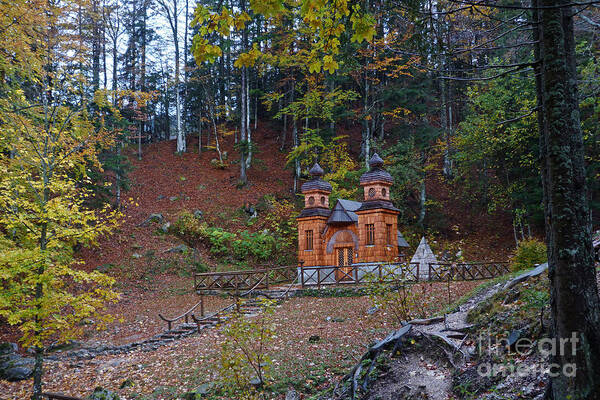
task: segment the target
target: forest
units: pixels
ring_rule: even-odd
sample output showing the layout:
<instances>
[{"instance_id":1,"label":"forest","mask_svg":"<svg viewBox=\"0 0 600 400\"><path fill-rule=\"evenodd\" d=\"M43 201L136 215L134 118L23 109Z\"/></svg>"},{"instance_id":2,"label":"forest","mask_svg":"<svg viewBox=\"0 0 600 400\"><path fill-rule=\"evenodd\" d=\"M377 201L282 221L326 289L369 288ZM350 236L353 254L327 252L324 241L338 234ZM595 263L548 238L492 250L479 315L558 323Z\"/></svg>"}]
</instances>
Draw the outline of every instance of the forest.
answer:
<instances>
[{"instance_id":1,"label":"forest","mask_svg":"<svg viewBox=\"0 0 600 400\"><path fill-rule=\"evenodd\" d=\"M600 315L592 232L600 223L599 43L600 1L551 0L0 0L0 329L1 337L16 337L33 358L31 399L42 399L43 363L49 349L88 334L85 320L102 330L120 322L106 310L123 299L118 292L121 276L139 284L121 260L100 263L119 244L173 236L183 248L162 251L163 259L136 242L132 263L158 263L176 253L168 263L191 265L195 274L274 263L294 264L298 239L295 220L303 202L300 189L317 161L332 187L328 202L361 199L360 179L374 154L379 154L394 181L392 201L409 244L415 248L422 236L435 236L434 250L444 250L446 262L464 263L462 231L486 232L480 243L499 242L510 245L509 254L483 249L473 253L489 262L497 252L512 262L513 253L529 246L550 266L539 324L544 332L544 306L548 310L547 335L559 339L581 331L583 354L552 355L558 364L577 362L579 374L573 379L563 376L548 381L547 398L596 399L600 394ZM199 199L217 209L208 216L192 209L184 192L157 195L171 186L184 186L188 180L197 186ZM253 330L269 331L250 322L225 331L230 337L257 340ZM265 398L266 393L255 388L243 395L225 388L218 398ZM168 200L177 211L156 214L158 201ZM377 301L387 304L409 301L404 297ZM262 385L261 354L257 354L258 373ZM403 312L425 298L416 296ZM150 226L144 236L135 229Z\"/></svg>"}]
</instances>

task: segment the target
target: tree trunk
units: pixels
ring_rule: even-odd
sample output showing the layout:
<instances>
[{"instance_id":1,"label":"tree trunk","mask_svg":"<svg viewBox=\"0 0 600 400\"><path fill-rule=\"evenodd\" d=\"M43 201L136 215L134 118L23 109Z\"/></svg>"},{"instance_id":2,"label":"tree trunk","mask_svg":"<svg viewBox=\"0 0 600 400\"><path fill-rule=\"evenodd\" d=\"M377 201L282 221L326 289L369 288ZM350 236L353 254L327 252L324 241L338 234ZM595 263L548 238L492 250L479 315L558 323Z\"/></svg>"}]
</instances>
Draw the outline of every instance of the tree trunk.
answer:
<instances>
[{"instance_id":1,"label":"tree trunk","mask_svg":"<svg viewBox=\"0 0 600 400\"><path fill-rule=\"evenodd\" d=\"M423 225L426 214L426 184L425 173L423 173L423 176L421 184L419 202L420 210L419 214L418 221L417 221L419 225Z\"/></svg>"},{"instance_id":2,"label":"tree trunk","mask_svg":"<svg viewBox=\"0 0 600 400\"><path fill-rule=\"evenodd\" d=\"M241 142L240 151L240 183L244 185L247 183L247 170L246 151L248 143L247 142L247 133L246 114L247 110L246 105L247 98L245 94L247 82L246 81L245 67L241 69L241 100L240 133L240 144Z\"/></svg>"},{"instance_id":3,"label":"tree trunk","mask_svg":"<svg viewBox=\"0 0 600 400\"><path fill-rule=\"evenodd\" d=\"M116 209L120 209L121 189L121 176L118 170L117 169L115 176L115 185ZM121 143L119 139L117 142L117 155L119 162L120 164L121 162L120 158L121 156Z\"/></svg>"},{"instance_id":4,"label":"tree trunk","mask_svg":"<svg viewBox=\"0 0 600 400\"><path fill-rule=\"evenodd\" d=\"M283 113L283 123L281 135L280 151L284 150L287 138L287 113ZM284 104L280 98L279 103L279 110L281 113L281 109L286 107L285 106L285 102ZM285 95L284 94L283 99L285 99ZM282 102L283 106L282 108Z\"/></svg>"},{"instance_id":5,"label":"tree trunk","mask_svg":"<svg viewBox=\"0 0 600 400\"><path fill-rule=\"evenodd\" d=\"M117 89L118 85L117 72L117 67L118 63L117 54L118 49L117 48L117 40L113 40L113 46L112 53L113 57L112 88L113 93L112 96L113 102L113 106L116 106L117 102Z\"/></svg>"},{"instance_id":6,"label":"tree trunk","mask_svg":"<svg viewBox=\"0 0 600 400\"><path fill-rule=\"evenodd\" d=\"M176 120L177 142L177 152L181 153L186 151L186 141L185 134L183 131L181 123L181 113L180 78L180 54L178 36L178 26L177 17L174 18L173 24L174 28L173 35L175 47L175 84L176 106ZM174 2L175 16L177 15L177 1L175 0Z\"/></svg>"},{"instance_id":7,"label":"tree trunk","mask_svg":"<svg viewBox=\"0 0 600 400\"><path fill-rule=\"evenodd\" d=\"M365 161L365 165L368 170L369 167L370 145L370 138L371 138L369 121L368 118L369 112L368 108L369 90L369 83L368 79L367 72L365 72L364 83L365 87L364 102L363 111L364 115L363 120L363 132L362 137L361 152L364 157Z\"/></svg>"},{"instance_id":8,"label":"tree trunk","mask_svg":"<svg viewBox=\"0 0 600 400\"><path fill-rule=\"evenodd\" d=\"M298 182L300 175L300 163L297 157L294 161L294 179L293 190L296 194L298 190ZM294 115L293 120L293 125L292 132L293 144L295 150L299 145L298 134L297 119Z\"/></svg>"},{"instance_id":9,"label":"tree trunk","mask_svg":"<svg viewBox=\"0 0 600 400\"><path fill-rule=\"evenodd\" d=\"M202 152L202 139L201 141L202 133L202 105L200 104L198 108L198 150L200 155Z\"/></svg>"},{"instance_id":10,"label":"tree trunk","mask_svg":"<svg viewBox=\"0 0 600 400\"><path fill-rule=\"evenodd\" d=\"M546 222L546 237L548 252L552 320L552 334L557 344L566 341L565 351L557 351L551 361L562 367L557 376L552 378L548 393L553 399L600 399L600 308L591 241L591 224L587 202L582 131L580 125L576 79L572 8L567 5L567 0L533 0L534 21L540 21L538 30L533 33L540 39L535 52L542 61L540 78L536 80L539 104L542 108L539 113L541 166ZM570 367L576 367L575 377L563 368Z\"/></svg>"},{"instance_id":11,"label":"tree trunk","mask_svg":"<svg viewBox=\"0 0 600 400\"><path fill-rule=\"evenodd\" d=\"M246 76L246 90L245 94L246 98L246 131L248 146L248 152L246 160L246 168L249 169L251 165L252 155L251 143L252 143L250 124L250 104L249 87L250 85L248 68L244 68Z\"/></svg>"}]
</instances>

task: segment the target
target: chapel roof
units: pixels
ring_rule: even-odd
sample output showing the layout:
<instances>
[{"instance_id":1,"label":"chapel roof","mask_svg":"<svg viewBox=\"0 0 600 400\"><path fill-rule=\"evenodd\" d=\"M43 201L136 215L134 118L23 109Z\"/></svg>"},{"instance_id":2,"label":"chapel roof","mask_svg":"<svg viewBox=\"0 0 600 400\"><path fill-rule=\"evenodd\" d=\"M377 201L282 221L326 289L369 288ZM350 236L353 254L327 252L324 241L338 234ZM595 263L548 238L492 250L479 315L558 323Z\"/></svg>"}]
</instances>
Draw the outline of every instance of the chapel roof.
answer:
<instances>
[{"instance_id":1,"label":"chapel roof","mask_svg":"<svg viewBox=\"0 0 600 400\"><path fill-rule=\"evenodd\" d=\"M371 182L380 181L388 182L389 184L393 183L393 178L383 167L384 162L376 152L369 161L370 170L364 173L360 178L360 183L363 184Z\"/></svg>"},{"instance_id":2,"label":"chapel roof","mask_svg":"<svg viewBox=\"0 0 600 400\"><path fill-rule=\"evenodd\" d=\"M322 177L325 173L318 163L315 163L313 167L311 168L309 172L313 178L309 181L304 183L301 187L301 191L304 192L314 190L319 190L328 192L332 192L332 188L331 184L323 180Z\"/></svg>"},{"instance_id":3,"label":"chapel roof","mask_svg":"<svg viewBox=\"0 0 600 400\"><path fill-rule=\"evenodd\" d=\"M329 224L350 223L354 223L358 222L358 215L354 212L362 206L362 203L355 201L348 200L342 199L338 199L335 206L332 211L327 222Z\"/></svg>"}]
</instances>

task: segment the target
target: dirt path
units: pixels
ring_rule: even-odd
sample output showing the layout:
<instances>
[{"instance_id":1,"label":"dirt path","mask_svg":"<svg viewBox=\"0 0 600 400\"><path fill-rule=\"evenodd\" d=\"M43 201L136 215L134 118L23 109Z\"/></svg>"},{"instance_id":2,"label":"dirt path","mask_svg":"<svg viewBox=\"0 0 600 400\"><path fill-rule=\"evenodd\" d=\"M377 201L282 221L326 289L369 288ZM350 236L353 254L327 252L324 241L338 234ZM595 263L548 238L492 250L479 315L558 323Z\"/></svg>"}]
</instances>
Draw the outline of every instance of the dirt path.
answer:
<instances>
[{"instance_id":1,"label":"dirt path","mask_svg":"<svg viewBox=\"0 0 600 400\"><path fill-rule=\"evenodd\" d=\"M473 344L465 345L468 336L464 331L468 329L467 316L468 312L482 302L503 288L503 283L498 283L477 294L459 307L458 311L447 315L433 323L425 324L430 321L413 321L411 333L405 338L401 356L393 359L382 369L386 370L371 387L364 399L371 400L379 399L383 400L412 399L446 400L452 397L452 374L455 369L468 361L470 352L474 351Z\"/></svg>"}]
</instances>

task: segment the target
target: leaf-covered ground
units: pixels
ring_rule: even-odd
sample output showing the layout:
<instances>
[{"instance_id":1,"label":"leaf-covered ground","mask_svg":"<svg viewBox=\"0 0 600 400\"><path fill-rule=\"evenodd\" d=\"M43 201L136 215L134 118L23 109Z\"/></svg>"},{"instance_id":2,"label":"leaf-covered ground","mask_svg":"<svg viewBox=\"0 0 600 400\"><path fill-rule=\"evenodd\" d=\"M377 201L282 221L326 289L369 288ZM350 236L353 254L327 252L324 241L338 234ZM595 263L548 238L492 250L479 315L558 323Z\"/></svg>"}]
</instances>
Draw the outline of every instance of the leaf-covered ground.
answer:
<instances>
[{"instance_id":1,"label":"leaf-covered ground","mask_svg":"<svg viewBox=\"0 0 600 400\"><path fill-rule=\"evenodd\" d=\"M269 345L268 352L274 363L274 377L272 398L281 398L289 385L307 394L324 388L346 373L373 341L381 338L398 325L394 317L382 311L369 315L367 311L372 305L369 299L364 297L330 297L326 298L304 297L291 298L278 306L273 316L276 332L276 339ZM218 379L217 367L220 342L224 340L220 328L214 328L149 352L137 351L126 354L98 357L91 360L69 360L46 363L45 390L83 397L99 386L116 391L124 398L171 399L204 383ZM133 338L137 331L150 335L163 327L156 316L157 311L170 308L175 311L177 303L187 307L195 300L194 296L167 290L160 295L138 302L137 315L127 311L123 315L124 321L110 328L108 332L99 332L87 338L88 341L109 342L122 342ZM448 304L447 286L441 283L419 285L427 294L426 300L431 306L431 311L439 310ZM0 382L0 391L7 400L27 398L30 393L31 381L14 383ZM451 284L450 300L454 301L482 282L456 282ZM127 379L133 386L120 388ZM212 298L213 306L224 299ZM310 336L319 336L318 340L309 341Z\"/></svg>"},{"instance_id":2,"label":"leaf-covered ground","mask_svg":"<svg viewBox=\"0 0 600 400\"><path fill-rule=\"evenodd\" d=\"M217 223L231 231L250 229L240 211L247 202L255 205L266 195L282 198L291 197L292 175L285 167L285 153L279 152L278 132L261 123L253 135L260 149L249 172L250 185L239 190L236 186L239 171L232 136L224 138L223 149L229 153L227 169L214 169L209 163L217 154L213 151L205 151L199 156L194 140L190 141L188 154L174 155L175 141L167 141L143 146L143 160L137 161L133 147L125 150L134 167L130 175L132 186L122 197L128 202L122 224L113 235L102 239L97 247L81 250L79 254L87 269L97 269L117 278L117 289L122 295L120 302L110 306L108 311L119 319L100 334L90 329L81 340L86 344L121 344L148 338L164 330L166 324L158 318L158 313L168 316L178 315L198 300L192 290L192 271L188 255L164 252L182 241L159 232L160 224L139 225L153 213L160 213L172 224L182 210L201 210L207 220ZM296 298L284 303L275 314L279 335L271 350L276 366L276 377L280 389L290 383L306 393L327 384L329 378L345 373L345 368L354 362L368 344L397 325L391 316L379 313L369 316L365 312L371 305L366 297L346 298ZM48 364L46 369L47 389L82 396L99 385L117 390L128 377L135 385L118 391L130 398L135 392L149 395L158 390L153 398L172 398L159 393L161 389L179 393L214 378L216 350L222 338L218 329L194 336L152 352L140 352L79 362L75 360ZM512 239L504 233L503 222L472 215L450 195L433 172L427 188L450 212L446 221L448 226L460 220L460 226L431 241L434 248L462 248L465 259L505 259ZM449 302L444 284L435 284L425 288L432 313ZM26 398L31 382L10 384L0 381L0 397L10 399ZM0 341L18 341L18 330L0 323ZM478 283L452 283L451 300L461 296ZM206 310L216 310L231 300L212 296ZM199 248L201 257L212 266L216 261ZM314 335L322 337L317 343L309 343L307 338Z\"/></svg>"}]
</instances>

